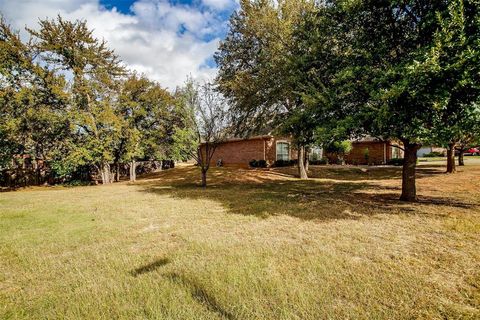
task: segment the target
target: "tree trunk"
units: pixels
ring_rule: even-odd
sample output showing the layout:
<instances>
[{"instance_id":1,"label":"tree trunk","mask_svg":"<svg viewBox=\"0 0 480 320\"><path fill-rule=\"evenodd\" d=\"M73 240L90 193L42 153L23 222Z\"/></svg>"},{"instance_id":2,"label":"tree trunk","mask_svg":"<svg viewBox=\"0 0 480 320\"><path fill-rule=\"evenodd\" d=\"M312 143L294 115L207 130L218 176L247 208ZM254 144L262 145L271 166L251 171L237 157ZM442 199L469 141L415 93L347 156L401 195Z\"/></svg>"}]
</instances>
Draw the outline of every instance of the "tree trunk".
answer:
<instances>
[{"instance_id":1,"label":"tree trunk","mask_svg":"<svg viewBox=\"0 0 480 320\"><path fill-rule=\"evenodd\" d=\"M41 171L38 165L38 163L35 168L35 185L40 185L41 183Z\"/></svg>"},{"instance_id":2,"label":"tree trunk","mask_svg":"<svg viewBox=\"0 0 480 320\"><path fill-rule=\"evenodd\" d=\"M110 165L107 163L103 163L101 167L101 170L102 184L109 184L113 181L112 180L110 169Z\"/></svg>"},{"instance_id":3,"label":"tree trunk","mask_svg":"<svg viewBox=\"0 0 480 320\"><path fill-rule=\"evenodd\" d=\"M299 175L300 179L308 179L307 170L306 172L305 165L305 161L304 163L305 155L305 147L303 146L299 146L298 151L298 167Z\"/></svg>"},{"instance_id":4,"label":"tree trunk","mask_svg":"<svg viewBox=\"0 0 480 320\"><path fill-rule=\"evenodd\" d=\"M464 157L465 149L463 148L462 147L459 151L458 165L460 166L464 166Z\"/></svg>"},{"instance_id":5,"label":"tree trunk","mask_svg":"<svg viewBox=\"0 0 480 320\"><path fill-rule=\"evenodd\" d=\"M305 157L304 162L305 170L307 173L308 175L309 165L309 154L310 154L307 150L305 153Z\"/></svg>"},{"instance_id":6,"label":"tree trunk","mask_svg":"<svg viewBox=\"0 0 480 320\"><path fill-rule=\"evenodd\" d=\"M207 169L203 169L202 167L201 174L201 179L202 177L201 186L204 188L208 187L207 186Z\"/></svg>"},{"instance_id":7,"label":"tree trunk","mask_svg":"<svg viewBox=\"0 0 480 320\"><path fill-rule=\"evenodd\" d=\"M416 174L417 156L417 152L420 146L419 144L411 143L404 143L404 161L402 173L402 192L400 200L405 201L412 202L417 201L416 188Z\"/></svg>"},{"instance_id":8,"label":"tree trunk","mask_svg":"<svg viewBox=\"0 0 480 320\"><path fill-rule=\"evenodd\" d=\"M132 160L130 164L130 180L131 182L135 182L136 180L136 161L134 160Z\"/></svg>"},{"instance_id":9,"label":"tree trunk","mask_svg":"<svg viewBox=\"0 0 480 320\"><path fill-rule=\"evenodd\" d=\"M447 169L446 173L453 173L456 171L455 164L455 143L451 143L448 145L447 152Z\"/></svg>"},{"instance_id":10,"label":"tree trunk","mask_svg":"<svg viewBox=\"0 0 480 320\"><path fill-rule=\"evenodd\" d=\"M119 182L120 180L120 164L118 161L115 165L115 182Z\"/></svg>"}]
</instances>

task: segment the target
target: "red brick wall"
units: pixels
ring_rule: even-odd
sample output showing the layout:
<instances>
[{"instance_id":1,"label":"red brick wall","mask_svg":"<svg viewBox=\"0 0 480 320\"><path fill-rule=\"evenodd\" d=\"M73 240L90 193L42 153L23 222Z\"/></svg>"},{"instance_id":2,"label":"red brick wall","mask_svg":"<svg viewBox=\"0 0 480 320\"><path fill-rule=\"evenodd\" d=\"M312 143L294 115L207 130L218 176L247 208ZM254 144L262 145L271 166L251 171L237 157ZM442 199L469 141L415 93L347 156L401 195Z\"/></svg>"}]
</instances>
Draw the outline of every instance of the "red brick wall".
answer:
<instances>
[{"instance_id":1,"label":"red brick wall","mask_svg":"<svg viewBox=\"0 0 480 320\"><path fill-rule=\"evenodd\" d=\"M222 159L224 165L248 165L251 160L266 160L269 165L273 164L276 159L276 141L285 141L289 142L289 139L283 138L267 138L257 138L245 140L233 141L228 141L218 145L212 159L211 164L215 165L219 159ZM296 151L291 145L290 154L291 159L296 159L297 155ZM204 146L202 146L202 151L205 152Z\"/></svg>"},{"instance_id":2,"label":"red brick wall","mask_svg":"<svg viewBox=\"0 0 480 320\"><path fill-rule=\"evenodd\" d=\"M392 158L392 152L391 148L388 143L382 142L352 142L352 150L346 157L346 162L350 164L383 164ZM368 149L368 162L365 156L365 150Z\"/></svg>"},{"instance_id":3,"label":"red brick wall","mask_svg":"<svg viewBox=\"0 0 480 320\"><path fill-rule=\"evenodd\" d=\"M245 140L226 142L219 145L217 147L211 161L212 164L216 164L219 159L222 159L224 165L247 165L253 159L260 160L264 159L264 145L266 144L264 139L254 139L250 140ZM201 149L204 150L204 145Z\"/></svg>"}]
</instances>

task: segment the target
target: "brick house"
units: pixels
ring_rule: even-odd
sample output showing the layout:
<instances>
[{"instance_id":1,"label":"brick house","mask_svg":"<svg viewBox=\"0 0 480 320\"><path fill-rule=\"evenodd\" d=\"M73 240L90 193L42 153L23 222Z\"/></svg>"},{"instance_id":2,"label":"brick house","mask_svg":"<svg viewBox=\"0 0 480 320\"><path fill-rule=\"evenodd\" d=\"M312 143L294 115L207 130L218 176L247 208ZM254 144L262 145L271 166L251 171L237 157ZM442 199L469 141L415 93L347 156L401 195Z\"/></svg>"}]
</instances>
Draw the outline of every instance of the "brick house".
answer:
<instances>
[{"instance_id":1,"label":"brick house","mask_svg":"<svg viewBox=\"0 0 480 320\"><path fill-rule=\"evenodd\" d=\"M403 158L403 151L399 148L400 144L388 140L386 141L371 137L367 137L362 139L352 141L352 149L350 153L346 155L345 159L347 164L362 165L371 164L378 165L387 164L392 159L399 158Z\"/></svg>"},{"instance_id":2,"label":"brick house","mask_svg":"<svg viewBox=\"0 0 480 320\"><path fill-rule=\"evenodd\" d=\"M270 166L277 160L292 160L297 159L297 152L292 148L290 139L286 138L276 137L269 135L262 136L257 136L246 139L235 138L229 139L219 144L216 149L211 161L212 165L217 163L221 159L224 165L238 165L247 166L251 160L265 160ZM202 150L204 150L204 146L202 144Z\"/></svg>"},{"instance_id":3,"label":"brick house","mask_svg":"<svg viewBox=\"0 0 480 320\"><path fill-rule=\"evenodd\" d=\"M297 151L293 146L290 138L271 136L273 135L263 135L245 139L235 138L229 139L219 144L216 149L211 161L211 165L215 165L220 160L226 165L236 165L247 166L251 160L265 160L270 165L274 164L277 160L297 160ZM384 164L393 158L404 157L399 153L400 149L392 146L390 142L381 141L377 139L369 138L364 139L351 142L354 149L347 155L345 159L348 164ZM316 148L310 153L317 159L323 158L323 153L321 149ZM368 152L368 157L364 156Z\"/></svg>"}]
</instances>

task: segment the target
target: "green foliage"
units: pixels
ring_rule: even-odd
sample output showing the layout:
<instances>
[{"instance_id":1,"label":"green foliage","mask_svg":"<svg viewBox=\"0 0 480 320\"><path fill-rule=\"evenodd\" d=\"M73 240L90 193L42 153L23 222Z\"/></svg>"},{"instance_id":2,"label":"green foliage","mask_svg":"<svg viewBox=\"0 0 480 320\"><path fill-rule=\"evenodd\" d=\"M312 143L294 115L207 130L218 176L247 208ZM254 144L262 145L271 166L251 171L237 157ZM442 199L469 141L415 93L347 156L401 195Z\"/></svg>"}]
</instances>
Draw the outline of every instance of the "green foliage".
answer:
<instances>
[{"instance_id":1,"label":"green foliage","mask_svg":"<svg viewBox=\"0 0 480 320\"><path fill-rule=\"evenodd\" d=\"M443 157L446 155L442 152L439 152L433 151L429 153L423 155L423 157L428 157L426 158L430 157L432 158L435 157Z\"/></svg>"},{"instance_id":2,"label":"green foliage","mask_svg":"<svg viewBox=\"0 0 480 320\"><path fill-rule=\"evenodd\" d=\"M328 164L328 162L326 158L321 158L323 159L311 160L309 161L310 165L324 165Z\"/></svg>"},{"instance_id":3,"label":"green foliage","mask_svg":"<svg viewBox=\"0 0 480 320\"><path fill-rule=\"evenodd\" d=\"M436 12L436 19L439 26L434 35L432 44L426 47L412 67L415 73L425 79L416 89L421 94L437 109L434 137L435 143L446 145L474 139L479 133L478 128L480 120L480 109L478 105L480 92L480 42L477 37L480 32L480 20L479 3L475 1L454 0L449 2L447 10Z\"/></svg>"},{"instance_id":4,"label":"green foliage","mask_svg":"<svg viewBox=\"0 0 480 320\"><path fill-rule=\"evenodd\" d=\"M141 159L186 159L176 155L174 137L177 131L187 129L185 114L179 99L169 93L158 84L135 74L128 75L115 53L107 47L106 43L95 38L84 21L66 21L60 16L55 19L39 20L39 30L27 29L33 39L27 43L22 42L19 36L2 19L0 28L0 168L9 167L14 156L27 154L46 161L56 178L71 178L77 170L93 167L102 174L104 182L111 182L109 164ZM65 75L70 79L67 83Z\"/></svg>"},{"instance_id":5,"label":"green foliage","mask_svg":"<svg viewBox=\"0 0 480 320\"><path fill-rule=\"evenodd\" d=\"M364 0L360 1L330 1L319 3L315 11L307 12L294 33L296 70L298 86L303 103L319 115L320 137L327 135L325 141L334 140L337 131L341 134L369 135L382 138L399 140L403 143L406 157L411 165L404 168L413 172L403 175L408 178L402 185L402 200L416 200L414 175L415 171L414 155L422 143L434 143L457 142L468 130L464 122L479 122L475 118L479 94L479 5L478 1L463 0L443 1L382 1Z\"/></svg>"},{"instance_id":6,"label":"green foliage","mask_svg":"<svg viewBox=\"0 0 480 320\"><path fill-rule=\"evenodd\" d=\"M2 18L0 22L0 71L1 75L0 98L0 167L8 167L12 162L13 156L21 154L28 154L35 158L47 158L64 147L61 139L65 138L69 133L69 119L66 115L67 105L66 82L62 75L57 75L46 67L41 67L35 60L35 53L32 48L22 42L18 34L12 31Z\"/></svg>"},{"instance_id":7,"label":"green foliage","mask_svg":"<svg viewBox=\"0 0 480 320\"><path fill-rule=\"evenodd\" d=\"M290 135L294 138L296 144L305 145L313 142L312 118L305 114L306 109L297 92L295 77L292 73L291 60L293 53L293 43L292 39L294 28L302 18L303 11L313 9L313 2L309 1L287 0L278 2L277 1L241 1L240 10L234 13L230 20L230 30L215 56L216 61L219 66L219 73L217 79L219 89L232 104L230 112L237 134L248 135L268 130L278 129L279 133Z\"/></svg>"},{"instance_id":8,"label":"green foliage","mask_svg":"<svg viewBox=\"0 0 480 320\"><path fill-rule=\"evenodd\" d=\"M352 149L352 145L351 141L345 140L343 141L336 141L327 145L325 149L327 153L333 153L337 154L342 155L348 154Z\"/></svg>"},{"instance_id":9,"label":"green foliage","mask_svg":"<svg viewBox=\"0 0 480 320\"><path fill-rule=\"evenodd\" d=\"M256 160L254 159L249 162L249 166L253 168L266 168L267 166L267 162L264 160Z\"/></svg>"},{"instance_id":10,"label":"green foliage","mask_svg":"<svg viewBox=\"0 0 480 320\"><path fill-rule=\"evenodd\" d=\"M66 22L60 16L54 20L39 20L40 27L39 31L28 29L30 33L36 40L33 48L39 53L39 59L54 69L64 70L73 74L73 80L69 88L69 107L67 113L71 122L70 126L71 134L66 145L68 146L67 155L69 165L65 166L70 168L87 164L94 165L99 170L105 170L107 164L114 160L113 152L116 142L120 138L122 124L121 119L115 111L116 94L120 78L125 73L115 53L106 47L106 42L95 39L84 21Z\"/></svg>"},{"instance_id":11,"label":"green foliage","mask_svg":"<svg viewBox=\"0 0 480 320\"><path fill-rule=\"evenodd\" d=\"M174 141L175 127L182 125L182 117L174 97L158 84L149 80L145 77L132 74L126 80L121 83L119 101L116 107L116 111L122 119L122 135L115 148L115 161L131 161L135 159L154 159L158 160L167 159L171 159L175 152L172 151L171 146Z\"/></svg>"},{"instance_id":12,"label":"green foliage","mask_svg":"<svg viewBox=\"0 0 480 320\"><path fill-rule=\"evenodd\" d=\"M369 148L367 148L369 147L365 148L363 152L364 156L364 157L368 162L369 158Z\"/></svg>"}]
</instances>

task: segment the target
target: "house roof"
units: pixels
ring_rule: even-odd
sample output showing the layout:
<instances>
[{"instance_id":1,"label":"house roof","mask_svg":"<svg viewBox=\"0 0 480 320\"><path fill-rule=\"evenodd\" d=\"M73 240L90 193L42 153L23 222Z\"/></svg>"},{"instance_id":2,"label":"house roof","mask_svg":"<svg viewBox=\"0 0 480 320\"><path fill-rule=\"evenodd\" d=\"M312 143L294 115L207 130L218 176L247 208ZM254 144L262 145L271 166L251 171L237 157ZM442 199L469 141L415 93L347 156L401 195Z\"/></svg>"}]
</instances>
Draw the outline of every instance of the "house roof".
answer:
<instances>
[{"instance_id":1,"label":"house roof","mask_svg":"<svg viewBox=\"0 0 480 320\"><path fill-rule=\"evenodd\" d=\"M228 138L220 142L221 143L236 142L241 141L260 140L265 140L270 139L274 137L273 135L258 135L260 136L255 136L244 138L238 138L236 137ZM206 143L204 142L200 143L202 144L202 145Z\"/></svg>"},{"instance_id":2,"label":"house roof","mask_svg":"<svg viewBox=\"0 0 480 320\"><path fill-rule=\"evenodd\" d=\"M368 135L361 135L354 138L348 139L353 143L357 143L376 142L391 142L392 140L387 138L379 137Z\"/></svg>"},{"instance_id":3,"label":"house roof","mask_svg":"<svg viewBox=\"0 0 480 320\"><path fill-rule=\"evenodd\" d=\"M221 143L225 143L242 141L261 140L265 140L275 138L275 135L269 135L260 135L243 138L237 137L228 138L220 142ZM363 137L358 137L354 139L349 140L353 143L365 143L372 142L370 143L379 142L387 142L390 140L383 140L380 138L375 137L371 136L365 136ZM205 142L202 142L201 145L205 144Z\"/></svg>"}]
</instances>

